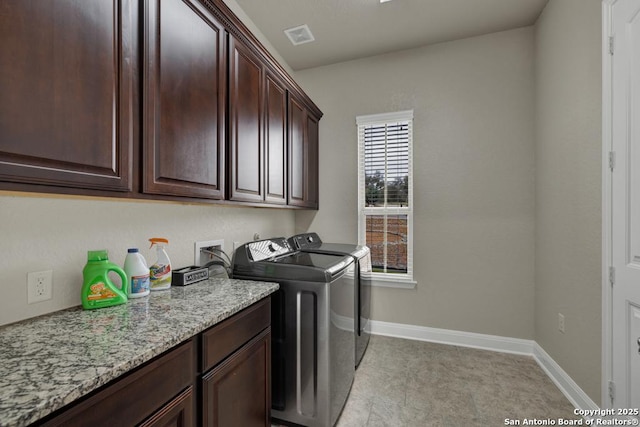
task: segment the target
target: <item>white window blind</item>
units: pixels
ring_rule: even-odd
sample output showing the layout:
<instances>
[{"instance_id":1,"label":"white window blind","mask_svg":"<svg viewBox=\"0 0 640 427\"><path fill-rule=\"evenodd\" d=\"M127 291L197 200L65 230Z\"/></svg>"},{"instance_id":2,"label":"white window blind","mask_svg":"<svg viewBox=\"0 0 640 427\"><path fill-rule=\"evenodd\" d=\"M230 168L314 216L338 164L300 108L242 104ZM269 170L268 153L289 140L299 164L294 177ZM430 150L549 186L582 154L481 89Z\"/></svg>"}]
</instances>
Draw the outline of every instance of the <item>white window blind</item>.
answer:
<instances>
[{"instance_id":1,"label":"white window blind","mask_svg":"<svg viewBox=\"0 0 640 427\"><path fill-rule=\"evenodd\" d=\"M370 247L375 277L400 283L413 282L413 199L412 164L413 110L400 112L356 117L356 122L358 129L359 193L359 242Z\"/></svg>"}]
</instances>

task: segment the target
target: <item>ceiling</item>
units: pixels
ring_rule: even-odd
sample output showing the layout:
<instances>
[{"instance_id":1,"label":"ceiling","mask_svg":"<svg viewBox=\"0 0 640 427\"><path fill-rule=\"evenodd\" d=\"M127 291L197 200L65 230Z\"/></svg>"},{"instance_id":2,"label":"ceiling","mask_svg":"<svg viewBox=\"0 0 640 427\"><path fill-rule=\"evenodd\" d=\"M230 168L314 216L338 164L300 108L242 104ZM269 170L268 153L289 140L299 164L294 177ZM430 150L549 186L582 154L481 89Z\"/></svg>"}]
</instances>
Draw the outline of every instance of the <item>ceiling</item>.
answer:
<instances>
[{"instance_id":1,"label":"ceiling","mask_svg":"<svg viewBox=\"0 0 640 427\"><path fill-rule=\"evenodd\" d=\"M532 25L537 19L548 0L394 0L384 3L374 0L235 0L294 71L436 43L470 37ZM314 42L294 46L285 35L283 30L307 24L315 38Z\"/></svg>"}]
</instances>

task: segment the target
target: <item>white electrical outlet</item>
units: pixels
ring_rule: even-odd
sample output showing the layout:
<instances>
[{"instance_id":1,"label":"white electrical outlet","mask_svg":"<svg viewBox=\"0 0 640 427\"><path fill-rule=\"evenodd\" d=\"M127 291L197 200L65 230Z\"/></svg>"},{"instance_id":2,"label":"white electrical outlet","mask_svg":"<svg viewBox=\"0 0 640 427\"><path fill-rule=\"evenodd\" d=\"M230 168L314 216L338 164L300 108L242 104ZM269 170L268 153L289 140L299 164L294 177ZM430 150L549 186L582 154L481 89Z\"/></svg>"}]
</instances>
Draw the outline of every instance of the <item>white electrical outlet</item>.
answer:
<instances>
[{"instance_id":1,"label":"white electrical outlet","mask_svg":"<svg viewBox=\"0 0 640 427\"><path fill-rule=\"evenodd\" d=\"M32 272L27 274L27 300L28 304L31 304L52 299L52 282L53 270L46 270L48 271Z\"/></svg>"},{"instance_id":2,"label":"white electrical outlet","mask_svg":"<svg viewBox=\"0 0 640 427\"><path fill-rule=\"evenodd\" d=\"M224 240L212 240L208 241L203 241L195 242L194 247L194 266L203 266L214 259L212 255L202 252L203 248L211 247L219 249L224 251Z\"/></svg>"},{"instance_id":3,"label":"white electrical outlet","mask_svg":"<svg viewBox=\"0 0 640 427\"><path fill-rule=\"evenodd\" d=\"M559 313L558 314L558 329L561 333L565 333L565 318L563 314Z\"/></svg>"}]
</instances>

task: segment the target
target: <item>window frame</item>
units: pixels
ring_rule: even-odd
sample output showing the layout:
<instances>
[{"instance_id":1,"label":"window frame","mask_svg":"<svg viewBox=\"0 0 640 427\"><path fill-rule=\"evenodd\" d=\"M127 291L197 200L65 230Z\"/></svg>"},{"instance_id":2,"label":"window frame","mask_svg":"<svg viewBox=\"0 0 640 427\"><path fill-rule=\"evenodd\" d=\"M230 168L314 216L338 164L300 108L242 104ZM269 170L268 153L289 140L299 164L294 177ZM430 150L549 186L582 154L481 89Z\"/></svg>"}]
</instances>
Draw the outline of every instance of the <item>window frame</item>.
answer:
<instances>
[{"instance_id":1,"label":"window frame","mask_svg":"<svg viewBox=\"0 0 640 427\"><path fill-rule=\"evenodd\" d=\"M366 217L373 215L407 215L407 273L382 273L378 272L372 273L372 285L376 286L413 289L416 285L413 268L413 236L414 232L413 217L414 204L413 191L413 110L356 116L358 152L358 241L360 245L366 245ZM365 146L364 129L369 126L394 124L400 122L408 122L408 207L391 206L371 207L366 207L365 160Z\"/></svg>"}]
</instances>

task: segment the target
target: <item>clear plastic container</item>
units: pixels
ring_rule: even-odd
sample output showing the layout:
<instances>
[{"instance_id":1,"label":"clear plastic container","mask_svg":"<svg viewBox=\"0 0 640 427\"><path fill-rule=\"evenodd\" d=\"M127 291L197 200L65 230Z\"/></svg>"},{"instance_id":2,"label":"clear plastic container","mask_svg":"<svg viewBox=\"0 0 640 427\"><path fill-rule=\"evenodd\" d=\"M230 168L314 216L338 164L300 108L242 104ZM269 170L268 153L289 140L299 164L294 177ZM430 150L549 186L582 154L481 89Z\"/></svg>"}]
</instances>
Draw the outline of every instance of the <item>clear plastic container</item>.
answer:
<instances>
[{"instance_id":1,"label":"clear plastic container","mask_svg":"<svg viewBox=\"0 0 640 427\"><path fill-rule=\"evenodd\" d=\"M137 298L149 295L150 291L150 271L144 258L139 252L138 248L130 248L125 259L124 266L124 270L127 278L128 288L128 298Z\"/></svg>"},{"instance_id":2,"label":"clear plastic container","mask_svg":"<svg viewBox=\"0 0 640 427\"><path fill-rule=\"evenodd\" d=\"M150 289L153 291L169 289L171 285L172 273L170 259L163 247L169 243L167 239L163 238L152 238L148 240L151 242L151 249L154 245L156 246L157 258L156 262L150 267Z\"/></svg>"}]
</instances>

